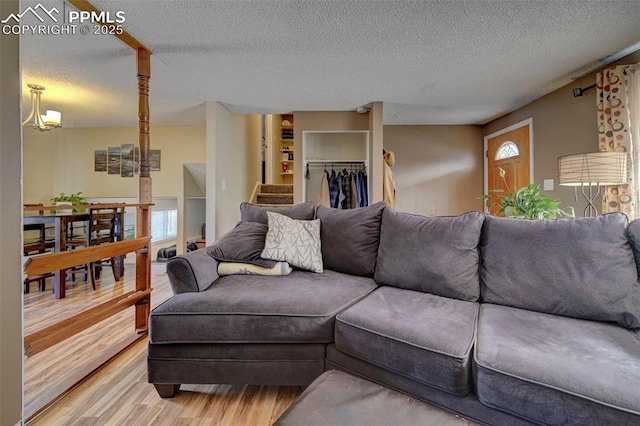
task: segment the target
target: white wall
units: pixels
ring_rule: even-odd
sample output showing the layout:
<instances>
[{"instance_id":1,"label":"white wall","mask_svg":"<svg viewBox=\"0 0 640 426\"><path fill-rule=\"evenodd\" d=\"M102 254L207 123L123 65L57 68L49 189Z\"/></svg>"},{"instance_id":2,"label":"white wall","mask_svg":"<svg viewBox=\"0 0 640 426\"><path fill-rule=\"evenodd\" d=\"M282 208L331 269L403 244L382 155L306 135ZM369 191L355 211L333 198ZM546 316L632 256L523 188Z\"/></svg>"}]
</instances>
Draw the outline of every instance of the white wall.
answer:
<instances>
[{"instance_id":1,"label":"white wall","mask_svg":"<svg viewBox=\"0 0 640 426\"><path fill-rule=\"evenodd\" d=\"M0 243L0 425L15 425L21 423L22 411L22 361L23 355L22 332L21 245L21 220L22 214L21 203L21 133L19 43L19 36L1 35L0 40L0 117L0 200L0 228L3 234ZM18 12L18 1L4 0L0 2L0 17Z\"/></svg>"},{"instance_id":2,"label":"white wall","mask_svg":"<svg viewBox=\"0 0 640 426\"><path fill-rule=\"evenodd\" d=\"M260 180L260 166L259 161L261 137L260 132L259 115L236 115L232 114L217 102L208 102L207 107L207 119L206 142L207 146L206 195L207 226L206 239L208 244L234 227L240 218L239 207L241 202L248 201L256 181Z\"/></svg>"}]
</instances>

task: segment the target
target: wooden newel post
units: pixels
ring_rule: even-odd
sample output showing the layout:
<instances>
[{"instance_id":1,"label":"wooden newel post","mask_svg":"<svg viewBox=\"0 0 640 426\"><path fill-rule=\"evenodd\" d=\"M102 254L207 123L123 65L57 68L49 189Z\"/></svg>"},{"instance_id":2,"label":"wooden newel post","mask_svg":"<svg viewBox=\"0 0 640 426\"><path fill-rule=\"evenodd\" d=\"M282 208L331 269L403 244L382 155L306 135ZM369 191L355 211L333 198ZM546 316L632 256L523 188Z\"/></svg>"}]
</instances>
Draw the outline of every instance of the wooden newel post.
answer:
<instances>
[{"instance_id":1,"label":"wooden newel post","mask_svg":"<svg viewBox=\"0 0 640 426\"><path fill-rule=\"evenodd\" d=\"M150 69L150 52L144 48L137 48L137 70L139 101L138 111L139 127L140 172L139 177L139 203L152 203L152 197L149 158L150 137L149 132L149 91ZM147 249L136 253L136 290L144 291L150 289L151 255L151 245ZM142 237L150 236L151 207L146 206L138 208L136 222L136 237ZM143 303L136 305L135 324L137 332L148 332L148 320L150 312L150 298Z\"/></svg>"}]
</instances>

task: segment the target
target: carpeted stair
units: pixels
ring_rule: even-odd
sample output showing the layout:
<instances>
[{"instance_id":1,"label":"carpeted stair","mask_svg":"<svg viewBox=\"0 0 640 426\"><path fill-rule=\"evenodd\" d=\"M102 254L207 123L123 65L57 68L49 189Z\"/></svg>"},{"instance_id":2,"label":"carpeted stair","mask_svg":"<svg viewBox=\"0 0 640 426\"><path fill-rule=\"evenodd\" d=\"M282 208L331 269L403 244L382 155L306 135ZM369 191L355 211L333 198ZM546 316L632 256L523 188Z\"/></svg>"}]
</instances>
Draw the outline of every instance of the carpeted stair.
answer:
<instances>
[{"instance_id":1,"label":"carpeted stair","mask_svg":"<svg viewBox=\"0 0 640 426\"><path fill-rule=\"evenodd\" d=\"M293 205L293 185L287 184L262 184L258 190L256 204L266 206L281 205Z\"/></svg>"}]
</instances>

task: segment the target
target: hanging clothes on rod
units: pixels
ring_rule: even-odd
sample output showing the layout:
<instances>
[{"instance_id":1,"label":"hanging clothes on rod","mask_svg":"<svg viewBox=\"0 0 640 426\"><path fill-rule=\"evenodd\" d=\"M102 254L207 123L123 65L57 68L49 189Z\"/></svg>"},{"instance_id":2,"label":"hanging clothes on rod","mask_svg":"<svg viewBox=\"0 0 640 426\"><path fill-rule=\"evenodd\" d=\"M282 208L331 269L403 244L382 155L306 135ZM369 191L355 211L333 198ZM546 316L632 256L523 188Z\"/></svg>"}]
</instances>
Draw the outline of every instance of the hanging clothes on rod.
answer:
<instances>
[{"instance_id":1,"label":"hanging clothes on rod","mask_svg":"<svg viewBox=\"0 0 640 426\"><path fill-rule=\"evenodd\" d=\"M351 194L352 192L351 202L349 208L357 208L358 206L358 194L356 181L357 179L356 172L352 170L350 174L351 174Z\"/></svg>"},{"instance_id":2,"label":"hanging clothes on rod","mask_svg":"<svg viewBox=\"0 0 640 426\"><path fill-rule=\"evenodd\" d=\"M351 208L352 199L351 182L352 177L349 173L345 167L342 172L342 192L344 195L344 199L340 207L342 209L347 209Z\"/></svg>"},{"instance_id":3,"label":"hanging clothes on rod","mask_svg":"<svg viewBox=\"0 0 640 426\"><path fill-rule=\"evenodd\" d=\"M330 199L329 178L329 174L325 166L322 176L320 186L320 191L319 191L316 204L319 206L331 207ZM310 173L308 167L309 166L307 163L307 179L310 179Z\"/></svg>"},{"instance_id":4,"label":"hanging clothes on rod","mask_svg":"<svg viewBox=\"0 0 640 426\"><path fill-rule=\"evenodd\" d=\"M314 168L323 167L322 174L320 181L320 186L316 200L317 204L339 209L348 209L368 206L368 197L366 167L365 162L353 161L343 161L327 163L319 161L311 161L305 164L305 179L311 179L311 173L310 169ZM343 169L340 172L335 170L339 167ZM329 166L331 171L327 170Z\"/></svg>"},{"instance_id":5,"label":"hanging clothes on rod","mask_svg":"<svg viewBox=\"0 0 640 426\"><path fill-rule=\"evenodd\" d=\"M330 207L335 208L337 204L339 189L336 175L335 170L332 169L330 176L329 174L328 184L330 200Z\"/></svg>"}]
</instances>

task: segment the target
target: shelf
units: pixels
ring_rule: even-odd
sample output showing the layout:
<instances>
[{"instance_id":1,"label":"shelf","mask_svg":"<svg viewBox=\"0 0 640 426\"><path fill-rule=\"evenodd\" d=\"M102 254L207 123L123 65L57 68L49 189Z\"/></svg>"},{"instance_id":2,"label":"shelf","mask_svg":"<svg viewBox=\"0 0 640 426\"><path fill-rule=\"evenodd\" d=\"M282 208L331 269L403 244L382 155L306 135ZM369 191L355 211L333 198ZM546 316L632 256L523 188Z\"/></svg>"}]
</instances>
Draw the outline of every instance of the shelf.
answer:
<instances>
[{"instance_id":1,"label":"shelf","mask_svg":"<svg viewBox=\"0 0 640 426\"><path fill-rule=\"evenodd\" d=\"M293 170L294 162L294 152L293 148L295 144L294 137L294 130L293 115L281 115L282 121L287 120L284 125L280 124L280 133L277 137L280 141L280 157L275 159L279 162L273 164L279 164L283 167L275 166L281 169L280 176L280 180L283 184L286 182L290 184L294 179L295 171ZM286 168L286 171L281 171Z\"/></svg>"}]
</instances>

